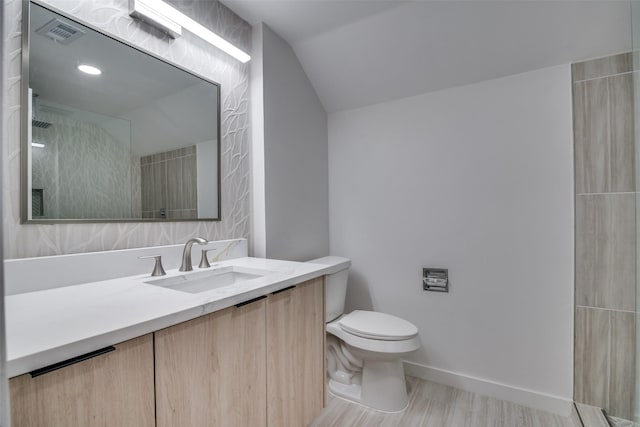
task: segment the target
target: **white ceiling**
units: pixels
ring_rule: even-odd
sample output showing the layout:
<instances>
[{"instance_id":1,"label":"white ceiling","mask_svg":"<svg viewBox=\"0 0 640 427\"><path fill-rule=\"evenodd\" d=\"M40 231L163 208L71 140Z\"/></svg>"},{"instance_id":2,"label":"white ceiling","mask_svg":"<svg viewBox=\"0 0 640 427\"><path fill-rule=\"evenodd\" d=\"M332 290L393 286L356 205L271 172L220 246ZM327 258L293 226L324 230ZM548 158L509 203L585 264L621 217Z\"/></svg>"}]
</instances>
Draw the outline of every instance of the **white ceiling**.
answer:
<instances>
[{"instance_id":1,"label":"white ceiling","mask_svg":"<svg viewBox=\"0 0 640 427\"><path fill-rule=\"evenodd\" d=\"M225 4L250 23L264 22L291 45L325 108L329 112L353 108L504 76L629 50L631 45L630 1L563 1L521 0L485 1L413 1L409 2L364 0L222 0Z\"/></svg>"}]
</instances>

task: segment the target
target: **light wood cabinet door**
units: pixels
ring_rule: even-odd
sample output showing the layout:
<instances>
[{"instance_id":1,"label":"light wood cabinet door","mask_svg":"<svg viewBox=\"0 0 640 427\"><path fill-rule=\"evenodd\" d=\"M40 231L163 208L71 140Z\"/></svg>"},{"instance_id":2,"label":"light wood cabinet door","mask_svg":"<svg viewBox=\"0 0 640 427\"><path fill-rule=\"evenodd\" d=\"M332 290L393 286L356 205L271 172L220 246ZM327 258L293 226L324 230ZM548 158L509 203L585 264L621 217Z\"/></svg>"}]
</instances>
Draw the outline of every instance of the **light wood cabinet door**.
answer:
<instances>
[{"instance_id":1,"label":"light wood cabinet door","mask_svg":"<svg viewBox=\"0 0 640 427\"><path fill-rule=\"evenodd\" d=\"M256 427L265 426L266 419L265 324L265 298L240 307L233 307L162 330L155 333L157 427L214 427Z\"/></svg>"},{"instance_id":2,"label":"light wood cabinet door","mask_svg":"<svg viewBox=\"0 0 640 427\"><path fill-rule=\"evenodd\" d=\"M267 300L267 415L269 427L302 427L307 425L318 416L324 405L324 343L325 337L324 278L321 277L269 296Z\"/></svg>"},{"instance_id":3,"label":"light wood cabinet door","mask_svg":"<svg viewBox=\"0 0 640 427\"><path fill-rule=\"evenodd\" d=\"M152 333L117 345L115 350L33 378L28 373L9 380L12 427L150 427L154 426L154 399L153 340Z\"/></svg>"}]
</instances>

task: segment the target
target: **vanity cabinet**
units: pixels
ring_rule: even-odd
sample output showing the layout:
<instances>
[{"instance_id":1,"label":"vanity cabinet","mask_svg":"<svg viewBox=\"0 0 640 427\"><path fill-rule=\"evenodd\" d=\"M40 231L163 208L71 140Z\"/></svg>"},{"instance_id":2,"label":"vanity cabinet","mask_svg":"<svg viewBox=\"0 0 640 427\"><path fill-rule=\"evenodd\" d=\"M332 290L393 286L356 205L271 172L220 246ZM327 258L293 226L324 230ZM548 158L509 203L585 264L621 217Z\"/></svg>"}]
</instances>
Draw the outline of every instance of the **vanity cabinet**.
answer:
<instances>
[{"instance_id":1,"label":"vanity cabinet","mask_svg":"<svg viewBox=\"0 0 640 427\"><path fill-rule=\"evenodd\" d=\"M324 407L324 278L318 278L278 292L239 307L233 307L155 332L157 427L189 426L252 427L302 427L308 425Z\"/></svg>"},{"instance_id":2,"label":"vanity cabinet","mask_svg":"<svg viewBox=\"0 0 640 427\"><path fill-rule=\"evenodd\" d=\"M154 376L153 335L150 334L116 345L114 350L35 377L27 373L9 380L12 427L61 427L86 426L153 427L155 423L154 416Z\"/></svg>"},{"instance_id":3,"label":"vanity cabinet","mask_svg":"<svg viewBox=\"0 0 640 427\"><path fill-rule=\"evenodd\" d=\"M223 427L244 426L260 427L266 425L265 317L265 298L241 306L229 308L155 332L157 427L187 426L192 427L217 426Z\"/></svg>"},{"instance_id":4,"label":"vanity cabinet","mask_svg":"<svg viewBox=\"0 0 640 427\"><path fill-rule=\"evenodd\" d=\"M324 406L325 390L325 367L324 278L321 277L113 346L109 351L32 378L29 373L10 379L11 416L14 427L214 427L305 427L317 416Z\"/></svg>"},{"instance_id":5,"label":"vanity cabinet","mask_svg":"<svg viewBox=\"0 0 640 427\"><path fill-rule=\"evenodd\" d=\"M324 385L325 377L325 335L324 278L321 277L271 295L267 299L266 327L267 331L267 412L269 427L300 427L308 425L313 419L317 417L324 406L325 389Z\"/></svg>"}]
</instances>

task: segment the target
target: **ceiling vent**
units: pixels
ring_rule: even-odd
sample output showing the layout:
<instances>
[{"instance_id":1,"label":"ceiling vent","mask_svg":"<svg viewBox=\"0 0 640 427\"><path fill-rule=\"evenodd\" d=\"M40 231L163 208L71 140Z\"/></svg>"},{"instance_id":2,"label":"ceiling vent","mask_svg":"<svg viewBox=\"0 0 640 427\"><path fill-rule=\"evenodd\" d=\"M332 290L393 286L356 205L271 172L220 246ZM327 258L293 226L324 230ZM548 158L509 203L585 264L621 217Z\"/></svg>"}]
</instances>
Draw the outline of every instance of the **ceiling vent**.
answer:
<instances>
[{"instance_id":1,"label":"ceiling vent","mask_svg":"<svg viewBox=\"0 0 640 427\"><path fill-rule=\"evenodd\" d=\"M32 126L38 128L42 128L46 129L53 125L52 124L48 122L32 119Z\"/></svg>"},{"instance_id":2,"label":"ceiling vent","mask_svg":"<svg viewBox=\"0 0 640 427\"><path fill-rule=\"evenodd\" d=\"M47 129L52 126L52 123L41 120L37 117L39 110L39 103L37 99L38 95L36 94L32 94L32 106L31 104L32 112L32 126L38 128Z\"/></svg>"},{"instance_id":3,"label":"ceiling vent","mask_svg":"<svg viewBox=\"0 0 640 427\"><path fill-rule=\"evenodd\" d=\"M66 45L77 39L86 33L85 32L66 22L64 22L57 18L54 18L46 24L36 31L36 33L49 38L60 44Z\"/></svg>"}]
</instances>

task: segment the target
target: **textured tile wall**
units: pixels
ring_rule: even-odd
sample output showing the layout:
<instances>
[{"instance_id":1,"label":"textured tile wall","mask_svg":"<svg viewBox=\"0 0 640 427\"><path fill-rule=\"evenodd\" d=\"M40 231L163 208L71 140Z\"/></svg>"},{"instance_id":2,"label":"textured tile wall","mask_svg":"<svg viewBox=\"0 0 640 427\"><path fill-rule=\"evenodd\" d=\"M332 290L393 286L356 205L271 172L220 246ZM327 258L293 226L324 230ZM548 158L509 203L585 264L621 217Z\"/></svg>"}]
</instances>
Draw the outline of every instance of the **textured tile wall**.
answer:
<instances>
[{"instance_id":1,"label":"textured tile wall","mask_svg":"<svg viewBox=\"0 0 640 427\"><path fill-rule=\"evenodd\" d=\"M628 53L574 64L572 68L573 85L576 215L576 258L574 399L578 402L603 408L611 415L627 419L632 419L635 386L636 264L636 215L633 82L632 55Z\"/></svg>"},{"instance_id":2,"label":"textured tile wall","mask_svg":"<svg viewBox=\"0 0 640 427\"><path fill-rule=\"evenodd\" d=\"M51 112L40 112L39 118L53 124L49 128L43 129L34 128L33 135L36 141L44 143L45 147L32 149L32 187L44 189L44 219L123 218L129 218L131 214L131 193L130 144L116 139L101 127L91 122L78 120ZM127 126L128 131L129 122L122 120L123 124Z\"/></svg>"},{"instance_id":3,"label":"textured tile wall","mask_svg":"<svg viewBox=\"0 0 640 427\"><path fill-rule=\"evenodd\" d=\"M45 2L99 28L215 81L221 84L222 113L221 134L221 176L222 220L218 222L202 222L24 225L20 225L20 86L21 64L21 24L22 0L4 0L7 26L3 33L4 53L3 61L7 66L4 95L7 137L3 144L3 199L4 203L3 228L5 258L15 258L182 243L191 237L202 236L212 240L249 237L250 228L248 139L249 127L248 107L249 99L249 64L243 64L188 33L176 40L164 37L128 16L128 0L46 0ZM217 1L180 0L170 2L182 11L244 49L250 52L251 26Z\"/></svg>"}]
</instances>

